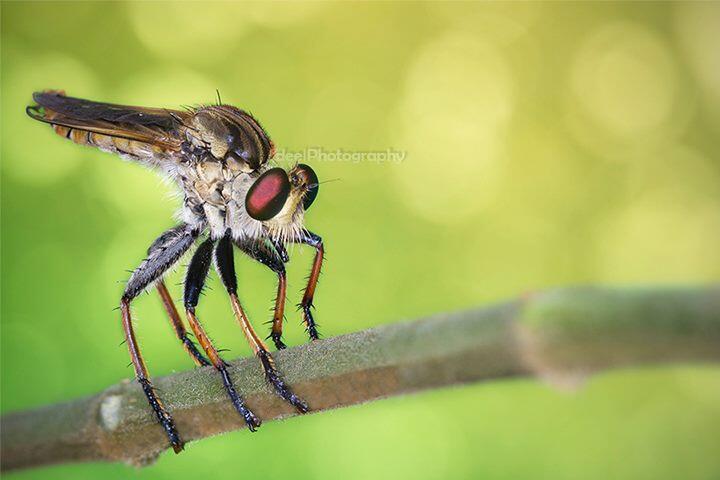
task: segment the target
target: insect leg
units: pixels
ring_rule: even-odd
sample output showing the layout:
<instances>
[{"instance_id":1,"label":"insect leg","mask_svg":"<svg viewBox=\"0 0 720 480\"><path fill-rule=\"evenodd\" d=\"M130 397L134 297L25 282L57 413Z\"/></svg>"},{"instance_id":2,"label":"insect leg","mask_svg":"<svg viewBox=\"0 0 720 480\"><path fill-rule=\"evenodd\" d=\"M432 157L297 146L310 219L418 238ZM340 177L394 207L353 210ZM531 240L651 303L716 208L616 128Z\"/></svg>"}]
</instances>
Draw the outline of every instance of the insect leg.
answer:
<instances>
[{"instance_id":1,"label":"insect leg","mask_svg":"<svg viewBox=\"0 0 720 480\"><path fill-rule=\"evenodd\" d=\"M183 442L180 438L172 418L163 405L152 384L134 332L130 307L131 301L154 282L161 278L164 273L177 262L180 258L192 245L199 232L186 225L181 225L166 232L162 235L152 244L147 257L133 273L127 284L120 303L123 327L130 356L135 369L136 377L144 392L154 412L157 419L165 431L173 450L177 453L183 449Z\"/></svg>"},{"instance_id":2,"label":"insect leg","mask_svg":"<svg viewBox=\"0 0 720 480\"><path fill-rule=\"evenodd\" d=\"M277 253L280 257L283 263L287 263L289 260L289 256L285 247L282 242L271 237L270 241L275 249Z\"/></svg>"},{"instance_id":3,"label":"insect leg","mask_svg":"<svg viewBox=\"0 0 720 480\"><path fill-rule=\"evenodd\" d=\"M184 348L193 359L198 366L207 366L211 364L200 352L194 342L188 336L182 320L176 308L168 290L163 280L158 280L156 287L161 299L163 306L167 313L174 331L179 340L181 341Z\"/></svg>"},{"instance_id":4,"label":"insect leg","mask_svg":"<svg viewBox=\"0 0 720 480\"><path fill-rule=\"evenodd\" d=\"M320 337L312 314L313 302L315 292L324 258L324 246L321 237L311 232L306 230L302 235L294 240L295 243L305 244L314 247L316 252L308 281L300 306L303 312L303 318L306 328L311 340L316 340Z\"/></svg>"},{"instance_id":5,"label":"insect leg","mask_svg":"<svg viewBox=\"0 0 720 480\"><path fill-rule=\"evenodd\" d=\"M281 244L273 244L273 249L261 241L246 240L246 241L235 242L239 249L255 260L269 268L278 275L278 284L273 316L271 333L269 337L272 339L277 349L285 349L286 345L281 341L287 285L285 266L283 262L288 260L287 253Z\"/></svg>"},{"instance_id":6,"label":"insect leg","mask_svg":"<svg viewBox=\"0 0 720 480\"><path fill-rule=\"evenodd\" d=\"M212 253L215 241L209 238L198 247L188 267L185 283L184 303L189 324L200 344L209 358L211 363L221 375L224 387L234 407L244 418L249 430L254 431L260 426L260 421L245 405L233 384L225 362L219 355L217 350L212 343L197 318L195 310L206 279L212 259Z\"/></svg>"},{"instance_id":7,"label":"insect leg","mask_svg":"<svg viewBox=\"0 0 720 480\"><path fill-rule=\"evenodd\" d=\"M266 346L253 329L237 297L237 283L234 265L232 240L228 234L218 242L215 252L215 264L219 274L229 294L233 311L251 347L261 362L266 378L272 385L278 394L302 413L309 411L307 404L293 393L280 376L275 367L274 362Z\"/></svg>"}]
</instances>

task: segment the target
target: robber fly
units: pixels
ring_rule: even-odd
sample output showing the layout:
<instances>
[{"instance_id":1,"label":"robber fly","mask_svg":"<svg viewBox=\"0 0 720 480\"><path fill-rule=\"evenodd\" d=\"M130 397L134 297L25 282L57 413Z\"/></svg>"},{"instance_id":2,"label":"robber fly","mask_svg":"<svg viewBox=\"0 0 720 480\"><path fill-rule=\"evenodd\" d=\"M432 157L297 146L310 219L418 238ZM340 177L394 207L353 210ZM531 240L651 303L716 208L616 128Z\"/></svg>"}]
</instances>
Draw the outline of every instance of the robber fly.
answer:
<instances>
[{"instance_id":1,"label":"robber fly","mask_svg":"<svg viewBox=\"0 0 720 480\"><path fill-rule=\"evenodd\" d=\"M304 214L318 195L319 181L311 167L300 163L287 171L268 164L275 152L274 145L257 120L246 111L222 103L183 110L137 107L95 102L66 96L63 91L44 91L32 95L36 104L26 109L30 117L51 125L56 133L78 144L93 146L154 169L177 183L183 195L183 205L179 213L180 224L161 234L149 247L146 258L132 273L120 301L122 325L137 379L176 453L182 450L184 445L171 416L164 406L152 384L135 336L130 308L131 301L147 288L156 287L176 335L184 348L199 366L212 365L219 373L230 400L252 432L261 424L260 420L246 405L234 386L225 364L195 314L198 301L212 262L228 293L233 312L254 352L260 361L266 377L279 395L303 414L309 410L307 404L292 392L277 371L267 347L252 327L238 299L233 257L234 247L271 269L279 277L270 336L278 349L286 348L281 339L286 295L285 263L289 260L285 245L291 243L311 245L316 252L308 282L300 305L307 332L312 340L318 339L318 331L311 312L315 290L322 264L324 248L320 237L304 228ZM184 285L184 304L188 323L204 354L190 338L162 277L201 239L188 265Z\"/></svg>"}]
</instances>

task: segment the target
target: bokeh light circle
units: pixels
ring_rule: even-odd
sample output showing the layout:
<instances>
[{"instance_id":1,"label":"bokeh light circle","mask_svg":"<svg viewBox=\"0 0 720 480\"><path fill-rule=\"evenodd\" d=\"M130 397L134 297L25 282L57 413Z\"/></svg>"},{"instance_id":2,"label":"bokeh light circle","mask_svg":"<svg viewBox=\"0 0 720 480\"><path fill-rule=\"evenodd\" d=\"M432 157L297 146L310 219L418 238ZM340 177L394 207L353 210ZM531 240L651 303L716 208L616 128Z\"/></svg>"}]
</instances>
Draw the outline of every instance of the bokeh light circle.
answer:
<instances>
[{"instance_id":1,"label":"bokeh light circle","mask_svg":"<svg viewBox=\"0 0 720 480\"><path fill-rule=\"evenodd\" d=\"M195 62L208 63L226 58L236 46L237 40L251 27L244 3L224 2L219 3L209 2L174 2L170 4L158 1L132 2L127 4L128 13L136 35L146 48L163 59L171 58L181 60L191 59Z\"/></svg>"},{"instance_id":2,"label":"bokeh light circle","mask_svg":"<svg viewBox=\"0 0 720 480\"><path fill-rule=\"evenodd\" d=\"M708 123L714 126L716 130L720 130L720 49L717 36L720 31L720 3L714 2L682 2L675 5L675 30L680 41L680 46L687 59L691 70L700 87L706 101L704 106L714 121Z\"/></svg>"},{"instance_id":3,"label":"bokeh light circle","mask_svg":"<svg viewBox=\"0 0 720 480\"><path fill-rule=\"evenodd\" d=\"M407 154L402 166L394 169L400 190L399 195L415 214L440 223L461 221L470 218L490 198L497 183L500 158L504 144L505 131L513 110L513 80L507 62L498 48L473 36L458 34L438 38L426 45L414 60L407 75L405 93L400 109L400 146Z\"/></svg>"},{"instance_id":4,"label":"bokeh light circle","mask_svg":"<svg viewBox=\"0 0 720 480\"><path fill-rule=\"evenodd\" d=\"M529 30L539 21L544 7L541 2L428 2L427 7L432 14L444 20L456 30L475 32L481 31L486 38L491 38L499 43L504 45L514 42L528 34Z\"/></svg>"},{"instance_id":5,"label":"bokeh light circle","mask_svg":"<svg viewBox=\"0 0 720 480\"><path fill-rule=\"evenodd\" d=\"M659 281L716 281L720 272L720 251L717 247L720 231L720 175L706 156L685 146L673 145L668 147L661 158L641 159L637 165L632 165L626 181L631 200L622 205L618 211L598 222L596 234L598 280L608 282L641 282L649 278Z\"/></svg>"},{"instance_id":6,"label":"bokeh light circle","mask_svg":"<svg viewBox=\"0 0 720 480\"><path fill-rule=\"evenodd\" d=\"M645 27L627 22L605 25L589 36L579 49L571 75L571 90L582 111L598 126L617 136L630 136L643 133L656 128L668 120L672 112L677 86L675 67L670 53L659 37Z\"/></svg>"}]
</instances>

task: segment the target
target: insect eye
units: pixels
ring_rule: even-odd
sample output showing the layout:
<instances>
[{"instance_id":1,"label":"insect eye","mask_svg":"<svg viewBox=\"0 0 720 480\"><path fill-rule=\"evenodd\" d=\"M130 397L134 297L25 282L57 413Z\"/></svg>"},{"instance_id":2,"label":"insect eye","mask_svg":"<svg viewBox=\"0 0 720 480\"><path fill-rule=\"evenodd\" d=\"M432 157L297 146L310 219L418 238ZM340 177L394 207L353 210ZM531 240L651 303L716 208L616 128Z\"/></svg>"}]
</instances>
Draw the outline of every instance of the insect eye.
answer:
<instances>
[{"instance_id":1,"label":"insect eye","mask_svg":"<svg viewBox=\"0 0 720 480\"><path fill-rule=\"evenodd\" d=\"M246 197L245 204L248 214L254 219L261 221L269 220L277 215L282 209L287 199L290 192L291 186L286 173L282 168L277 167L269 170L262 174L249 189Z\"/></svg>"},{"instance_id":2,"label":"insect eye","mask_svg":"<svg viewBox=\"0 0 720 480\"><path fill-rule=\"evenodd\" d=\"M303 183L307 186L307 190L304 195L303 206L306 211L314 201L317 196L319 188L319 181L317 175L311 167L305 164L299 164L296 168L297 175L303 179Z\"/></svg>"}]
</instances>

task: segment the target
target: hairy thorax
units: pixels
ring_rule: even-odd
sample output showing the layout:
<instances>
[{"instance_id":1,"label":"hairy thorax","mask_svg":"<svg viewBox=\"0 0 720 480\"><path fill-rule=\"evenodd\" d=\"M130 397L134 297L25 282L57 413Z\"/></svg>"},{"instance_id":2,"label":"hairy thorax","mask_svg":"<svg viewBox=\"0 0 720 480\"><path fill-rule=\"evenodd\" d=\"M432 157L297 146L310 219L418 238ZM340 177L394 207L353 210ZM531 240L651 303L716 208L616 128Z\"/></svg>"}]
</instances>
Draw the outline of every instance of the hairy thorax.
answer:
<instances>
[{"instance_id":1,"label":"hairy thorax","mask_svg":"<svg viewBox=\"0 0 720 480\"><path fill-rule=\"evenodd\" d=\"M229 228L234 239L271 237L281 241L287 241L297 236L303 228L304 212L300 207L301 197L291 196L280 213L274 219L263 222L253 219L248 213L245 206L245 200L248 191L259 176L267 169L267 164L253 171L247 164L230 160L220 161L213 159L199 161L188 161L176 163L170 175L175 178L184 195L183 206L179 214L181 220L202 230L207 228L213 238L221 238Z\"/></svg>"},{"instance_id":2,"label":"hairy thorax","mask_svg":"<svg viewBox=\"0 0 720 480\"><path fill-rule=\"evenodd\" d=\"M258 176L258 172L249 171L246 165L232 160L223 162L214 159L195 162L183 162L177 166L174 175L184 194L183 206L180 215L183 221L201 228L207 227L213 237L218 238L223 236L229 228L235 239L246 237L259 238L262 234L262 223L250 217L245 210L245 198L248 190Z\"/></svg>"}]
</instances>

